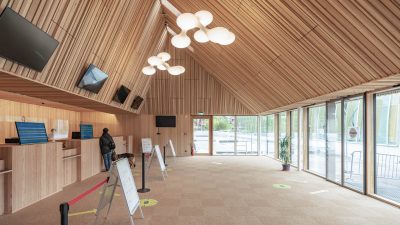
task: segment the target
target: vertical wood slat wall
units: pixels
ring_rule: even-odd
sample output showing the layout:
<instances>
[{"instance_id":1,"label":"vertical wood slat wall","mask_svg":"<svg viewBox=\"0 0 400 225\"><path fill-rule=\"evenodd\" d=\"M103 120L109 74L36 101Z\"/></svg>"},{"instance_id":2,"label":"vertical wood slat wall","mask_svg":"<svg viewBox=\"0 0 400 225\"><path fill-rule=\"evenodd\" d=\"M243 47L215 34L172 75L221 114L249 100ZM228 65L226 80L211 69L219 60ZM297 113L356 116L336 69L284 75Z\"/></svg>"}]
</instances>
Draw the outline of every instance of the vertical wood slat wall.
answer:
<instances>
[{"instance_id":1,"label":"vertical wood slat wall","mask_svg":"<svg viewBox=\"0 0 400 225\"><path fill-rule=\"evenodd\" d=\"M78 0L67 0L55 1L51 0L35 1L28 1L0 0L0 11L8 6L47 33L59 41L59 45L44 70L40 73L0 57L0 69L14 73L20 76L25 77L92 99L115 105L126 110L133 112L130 105L135 95L145 96L150 79L142 74L141 70L148 57L161 49L165 42L165 30L159 1L124 0L102 1ZM109 78L100 92L96 94L76 87L77 81L92 62L108 74ZM132 93L124 105L112 102L112 98L120 84L132 89ZM85 105L84 99L81 106Z\"/></svg>"},{"instance_id":2,"label":"vertical wood slat wall","mask_svg":"<svg viewBox=\"0 0 400 225\"><path fill-rule=\"evenodd\" d=\"M227 115L254 114L251 111L235 98L225 86L221 84L206 70L193 59L186 49L179 49L172 47L169 39L164 51L171 53L171 58L168 62L171 66L180 65L185 67L186 72L178 76L174 76L165 71L157 70L156 74L150 82L149 90L144 104L142 113L158 115L175 115L190 114L194 115L202 112L207 115Z\"/></svg>"}]
</instances>

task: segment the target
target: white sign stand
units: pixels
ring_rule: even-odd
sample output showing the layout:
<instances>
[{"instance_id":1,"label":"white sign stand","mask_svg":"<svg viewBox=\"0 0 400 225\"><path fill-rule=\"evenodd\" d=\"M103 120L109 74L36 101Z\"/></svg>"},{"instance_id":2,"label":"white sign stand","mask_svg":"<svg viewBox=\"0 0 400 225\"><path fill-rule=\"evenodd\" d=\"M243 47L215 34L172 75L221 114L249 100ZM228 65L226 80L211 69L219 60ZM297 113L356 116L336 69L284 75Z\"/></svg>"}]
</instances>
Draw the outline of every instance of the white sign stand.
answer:
<instances>
[{"instance_id":1,"label":"white sign stand","mask_svg":"<svg viewBox=\"0 0 400 225\"><path fill-rule=\"evenodd\" d=\"M172 141L170 138L169 142L169 146L171 150L172 154L174 158L174 162L176 158L176 153L174 147L172 143Z\"/></svg>"},{"instance_id":2,"label":"white sign stand","mask_svg":"<svg viewBox=\"0 0 400 225\"><path fill-rule=\"evenodd\" d=\"M162 155L160 150L159 145L155 145L155 147L154 148L158 159L159 165L160 163L160 168L163 179L164 181L165 179L165 177L168 176L166 169L166 167L164 163Z\"/></svg>"},{"instance_id":3,"label":"white sign stand","mask_svg":"<svg viewBox=\"0 0 400 225\"><path fill-rule=\"evenodd\" d=\"M144 217L140 204L140 200L132 173L130 167L129 163L127 158L124 158L114 163L110 171L110 176L109 180L105 186L96 212L96 218L95 225L97 224L98 219L100 211L105 208L106 205L109 204L108 210L105 219L107 219L108 214L111 207L111 203L113 199L116 187L119 181L121 185L123 191L127 206L131 225L134 225L133 216L137 209L139 209L143 219Z\"/></svg>"},{"instance_id":4,"label":"white sign stand","mask_svg":"<svg viewBox=\"0 0 400 225\"><path fill-rule=\"evenodd\" d=\"M145 153L152 153L153 148L152 143L152 142L151 138L143 138L141 139L142 143L142 152Z\"/></svg>"}]
</instances>

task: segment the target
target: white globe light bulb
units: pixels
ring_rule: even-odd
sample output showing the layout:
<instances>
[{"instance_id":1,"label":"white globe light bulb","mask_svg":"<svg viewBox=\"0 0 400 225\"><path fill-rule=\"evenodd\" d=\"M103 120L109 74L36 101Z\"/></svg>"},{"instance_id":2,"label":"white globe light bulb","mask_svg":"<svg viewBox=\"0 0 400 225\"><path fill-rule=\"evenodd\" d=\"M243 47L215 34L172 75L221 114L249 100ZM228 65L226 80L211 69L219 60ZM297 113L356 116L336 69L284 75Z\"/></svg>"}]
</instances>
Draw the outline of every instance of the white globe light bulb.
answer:
<instances>
[{"instance_id":1,"label":"white globe light bulb","mask_svg":"<svg viewBox=\"0 0 400 225\"><path fill-rule=\"evenodd\" d=\"M229 34L227 38L221 42L219 43L222 45L228 45L234 42L235 40L235 34L231 32L229 32Z\"/></svg>"},{"instance_id":2,"label":"white globe light bulb","mask_svg":"<svg viewBox=\"0 0 400 225\"><path fill-rule=\"evenodd\" d=\"M169 74L174 75L179 75L185 72L185 68L182 66L172 66L174 67L169 67L168 70Z\"/></svg>"},{"instance_id":3,"label":"white globe light bulb","mask_svg":"<svg viewBox=\"0 0 400 225\"><path fill-rule=\"evenodd\" d=\"M215 43L221 43L225 40L228 39L229 35L230 35L230 31L227 29L223 27L216 27L211 29L207 32L207 33L210 40Z\"/></svg>"},{"instance_id":4,"label":"white globe light bulb","mask_svg":"<svg viewBox=\"0 0 400 225\"><path fill-rule=\"evenodd\" d=\"M170 54L166 52L162 52L160 53L156 56L162 59L162 61L166 62L167 61L171 58Z\"/></svg>"},{"instance_id":5,"label":"white globe light bulb","mask_svg":"<svg viewBox=\"0 0 400 225\"><path fill-rule=\"evenodd\" d=\"M177 48L185 48L189 46L191 42L190 38L186 35L186 31L185 33L184 31L179 34L174 36L171 40L172 45L176 47Z\"/></svg>"},{"instance_id":6,"label":"white globe light bulb","mask_svg":"<svg viewBox=\"0 0 400 225\"><path fill-rule=\"evenodd\" d=\"M213 20L213 15L208 11L203 10L201 11L200 11L196 13L195 14L199 20L200 23L204 26L206 26L210 24Z\"/></svg>"},{"instance_id":7,"label":"white globe light bulb","mask_svg":"<svg viewBox=\"0 0 400 225\"><path fill-rule=\"evenodd\" d=\"M196 27L197 27L198 23L198 19L194 14L190 13L184 13L178 16L176 21L178 26L182 29L187 31L188 30L192 29Z\"/></svg>"},{"instance_id":8,"label":"white globe light bulb","mask_svg":"<svg viewBox=\"0 0 400 225\"><path fill-rule=\"evenodd\" d=\"M163 62L161 58L156 56L152 56L148 58L148 63L152 66L156 66L162 64Z\"/></svg>"},{"instance_id":9,"label":"white globe light bulb","mask_svg":"<svg viewBox=\"0 0 400 225\"><path fill-rule=\"evenodd\" d=\"M208 36L207 36L206 32L203 31L203 30L199 30L194 33L194 38L197 42L204 43L208 42L209 40Z\"/></svg>"},{"instance_id":10,"label":"white globe light bulb","mask_svg":"<svg viewBox=\"0 0 400 225\"><path fill-rule=\"evenodd\" d=\"M156 73L156 69L154 67L150 66L147 66L142 69L143 74L148 75L152 75Z\"/></svg>"}]
</instances>

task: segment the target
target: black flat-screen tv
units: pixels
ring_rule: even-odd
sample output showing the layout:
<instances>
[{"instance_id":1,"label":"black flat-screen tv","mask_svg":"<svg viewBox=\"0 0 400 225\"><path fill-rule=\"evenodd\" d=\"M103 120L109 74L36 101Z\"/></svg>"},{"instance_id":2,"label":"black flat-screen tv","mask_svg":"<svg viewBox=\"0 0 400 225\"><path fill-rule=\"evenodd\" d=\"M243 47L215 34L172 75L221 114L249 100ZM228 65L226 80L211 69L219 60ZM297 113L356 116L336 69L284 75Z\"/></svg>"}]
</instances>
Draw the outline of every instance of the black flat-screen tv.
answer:
<instances>
[{"instance_id":1,"label":"black flat-screen tv","mask_svg":"<svg viewBox=\"0 0 400 225\"><path fill-rule=\"evenodd\" d=\"M83 75L79 82L77 86L86 90L96 93L98 93L108 78L108 75L92 64L91 63L89 67Z\"/></svg>"},{"instance_id":2,"label":"black flat-screen tv","mask_svg":"<svg viewBox=\"0 0 400 225\"><path fill-rule=\"evenodd\" d=\"M123 85L121 85L121 86L117 91L113 99L115 101L119 103L123 104L128 96L131 90L126 87Z\"/></svg>"},{"instance_id":3,"label":"black flat-screen tv","mask_svg":"<svg viewBox=\"0 0 400 225\"><path fill-rule=\"evenodd\" d=\"M156 127L176 127L176 116L156 116Z\"/></svg>"},{"instance_id":4,"label":"black flat-screen tv","mask_svg":"<svg viewBox=\"0 0 400 225\"><path fill-rule=\"evenodd\" d=\"M135 97L131 105L131 109L132 108L136 110L139 109L140 106L144 99L140 96L135 96Z\"/></svg>"},{"instance_id":5,"label":"black flat-screen tv","mask_svg":"<svg viewBox=\"0 0 400 225\"><path fill-rule=\"evenodd\" d=\"M6 7L0 15L0 56L19 63L35 70L41 72L57 47L59 42L40 29L11 9Z\"/></svg>"}]
</instances>

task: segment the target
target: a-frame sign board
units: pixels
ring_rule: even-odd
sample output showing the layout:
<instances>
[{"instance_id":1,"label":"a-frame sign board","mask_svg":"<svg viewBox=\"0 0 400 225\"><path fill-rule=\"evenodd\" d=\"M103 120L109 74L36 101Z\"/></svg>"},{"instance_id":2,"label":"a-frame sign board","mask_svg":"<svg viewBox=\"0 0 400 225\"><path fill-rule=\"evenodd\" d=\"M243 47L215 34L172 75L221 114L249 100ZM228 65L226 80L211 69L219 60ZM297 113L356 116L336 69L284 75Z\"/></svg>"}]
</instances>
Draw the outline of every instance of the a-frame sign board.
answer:
<instances>
[{"instance_id":1,"label":"a-frame sign board","mask_svg":"<svg viewBox=\"0 0 400 225\"><path fill-rule=\"evenodd\" d=\"M140 209L141 217L144 218L142 210L140 204L140 200L135 183L127 157L122 159L117 161L112 165L110 172L110 176L109 180L106 185L105 185L97 208L95 225L98 225L99 216L102 210L108 205L108 207L105 218L106 220L109 213L117 184L120 183L124 196L128 210L128 214L130 219L131 224L134 225L133 216L137 209Z\"/></svg>"}]
</instances>

